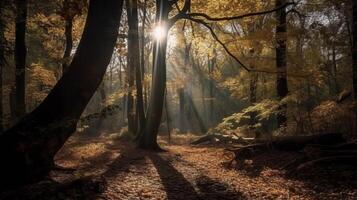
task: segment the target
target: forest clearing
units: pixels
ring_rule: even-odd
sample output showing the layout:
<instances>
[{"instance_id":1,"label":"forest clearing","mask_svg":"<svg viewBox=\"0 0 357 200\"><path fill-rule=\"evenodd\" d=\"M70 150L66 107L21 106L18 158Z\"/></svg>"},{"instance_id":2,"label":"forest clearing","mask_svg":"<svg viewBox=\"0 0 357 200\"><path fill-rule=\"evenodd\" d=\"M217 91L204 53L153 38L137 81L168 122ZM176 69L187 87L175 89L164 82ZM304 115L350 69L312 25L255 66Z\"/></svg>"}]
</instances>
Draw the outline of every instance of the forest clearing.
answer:
<instances>
[{"instance_id":1,"label":"forest clearing","mask_svg":"<svg viewBox=\"0 0 357 200\"><path fill-rule=\"evenodd\" d=\"M357 0L347 0L131 0L0 0L0 200L83 199L185 199L219 200L225 199L357 199Z\"/></svg>"}]
</instances>

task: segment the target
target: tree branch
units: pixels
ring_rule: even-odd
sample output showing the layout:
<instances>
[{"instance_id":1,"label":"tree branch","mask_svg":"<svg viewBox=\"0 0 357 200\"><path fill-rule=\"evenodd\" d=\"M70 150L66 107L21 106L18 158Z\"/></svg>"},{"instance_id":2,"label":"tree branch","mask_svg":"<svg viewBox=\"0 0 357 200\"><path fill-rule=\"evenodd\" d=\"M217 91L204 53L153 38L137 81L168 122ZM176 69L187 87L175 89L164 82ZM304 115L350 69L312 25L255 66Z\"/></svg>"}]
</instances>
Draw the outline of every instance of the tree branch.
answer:
<instances>
[{"instance_id":1,"label":"tree branch","mask_svg":"<svg viewBox=\"0 0 357 200\"><path fill-rule=\"evenodd\" d=\"M224 21L241 19L245 18L250 17L261 15L269 14L285 8L290 5L295 5L295 3L293 2L289 2L273 9L264 11L249 13L241 15L228 17L211 17L208 15L204 13L190 13L186 14L189 15L191 17L202 17L210 21Z\"/></svg>"},{"instance_id":2,"label":"tree branch","mask_svg":"<svg viewBox=\"0 0 357 200\"><path fill-rule=\"evenodd\" d=\"M243 68L248 72L264 73L269 74L285 74L290 77L301 78L307 78L311 76L310 74L301 74L303 75L295 74L290 74L286 72L272 71L266 70L252 69L248 67L233 54L223 42L222 42L214 31L212 27L206 22L205 21L200 19L192 18L190 16L186 16L186 20L187 19L202 25L207 28L210 32L213 38L219 43L229 56L230 56Z\"/></svg>"}]
</instances>

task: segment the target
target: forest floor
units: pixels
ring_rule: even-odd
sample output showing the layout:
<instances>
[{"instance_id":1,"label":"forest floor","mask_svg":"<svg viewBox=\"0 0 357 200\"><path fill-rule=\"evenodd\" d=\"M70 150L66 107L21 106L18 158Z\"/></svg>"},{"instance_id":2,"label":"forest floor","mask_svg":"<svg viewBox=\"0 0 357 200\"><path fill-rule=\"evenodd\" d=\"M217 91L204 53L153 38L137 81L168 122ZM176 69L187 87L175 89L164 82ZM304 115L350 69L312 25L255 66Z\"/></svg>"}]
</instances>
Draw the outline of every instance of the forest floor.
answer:
<instances>
[{"instance_id":1,"label":"forest floor","mask_svg":"<svg viewBox=\"0 0 357 200\"><path fill-rule=\"evenodd\" d=\"M352 173L337 175L331 172L325 173L312 171L307 174L288 177L281 168L286 163L297 155L285 152L270 152L259 156L239 167L228 164L232 157L223 147L205 146L194 147L182 144L168 145L161 141L161 145L168 151L159 153L145 151L134 148L130 143L110 137L93 138L72 137L56 158L56 164L68 168L75 168L75 171L54 171L51 175L51 179L61 183L69 182L70 184L55 190L48 190L49 186L45 184L46 193L41 192L37 195L33 188L20 193L28 199L122 199L166 199L170 200L179 199L226 200L253 199L357 199L357 181ZM68 180L83 180L83 177L90 177L91 183L86 185L81 182L74 183ZM25 193L31 191L31 196Z\"/></svg>"}]
</instances>

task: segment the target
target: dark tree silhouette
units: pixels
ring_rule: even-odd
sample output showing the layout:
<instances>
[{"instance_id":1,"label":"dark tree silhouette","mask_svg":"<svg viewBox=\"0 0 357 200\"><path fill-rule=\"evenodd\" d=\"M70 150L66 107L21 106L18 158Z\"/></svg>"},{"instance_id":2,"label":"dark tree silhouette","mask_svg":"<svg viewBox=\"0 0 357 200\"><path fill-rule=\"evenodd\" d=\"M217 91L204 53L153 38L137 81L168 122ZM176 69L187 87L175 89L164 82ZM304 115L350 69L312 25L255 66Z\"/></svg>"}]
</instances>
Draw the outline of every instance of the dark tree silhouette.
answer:
<instances>
[{"instance_id":1,"label":"dark tree silhouette","mask_svg":"<svg viewBox=\"0 0 357 200\"><path fill-rule=\"evenodd\" d=\"M142 80L142 75L140 65L140 61L138 58L140 57L139 42L138 19L138 9L137 0L126 0L127 13L128 19L128 27L129 25L128 34L128 56L129 86L134 83L134 78L135 80L137 97L136 98L136 113L134 113L134 108L132 96L131 91L128 97L128 125L129 131L135 133L139 130L142 130L145 122L145 117L143 101Z\"/></svg>"},{"instance_id":2,"label":"dark tree silhouette","mask_svg":"<svg viewBox=\"0 0 357 200\"><path fill-rule=\"evenodd\" d=\"M83 111L96 90L100 84L110 60L117 38L123 0L90 0L90 2L87 20L81 40L73 60L66 73L59 81L50 93L40 105L32 112L23 118L20 122L0 136L0 158L2 162L0 169L0 188L2 189L38 180L46 176L53 166L53 158L58 151L75 130L78 121Z\"/></svg>"},{"instance_id":3,"label":"dark tree silhouette","mask_svg":"<svg viewBox=\"0 0 357 200\"><path fill-rule=\"evenodd\" d=\"M277 91L277 95L280 100L286 97L288 93L287 74L286 76L287 68L286 50L287 34L287 26L286 22L287 22L286 18L287 14L286 12L286 8L277 10L276 15L276 24L277 22L276 29L276 65L278 74L277 75L277 86L276 84ZM287 117L286 116L287 105L281 105L279 109L280 109L277 119L278 127L286 126ZM286 0L276 0L276 8L283 6L281 5L286 5Z\"/></svg>"},{"instance_id":4,"label":"dark tree silhouette","mask_svg":"<svg viewBox=\"0 0 357 200\"><path fill-rule=\"evenodd\" d=\"M15 119L19 119L19 118L23 117L26 112L25 95L25 79L26 57L27 53L26 40L26 26L27 18L28 0L16 0L16 12L17 12L16 16L15 37L15 49L14 56L16 68L16 76L15 88L16 86L15 95L15 100L16 104L15 111Z\"/></svg>"},{"instance_id":5,"label":"dark tree silhouette","mask_svg":"<svg viewBox=\"0 0 357 200\"><path fill-rule=\"evenodd\" d=\"M1 1L0 4L0 135L4 129L3 110L3 70L5 66L5 24L4 13L5 5L5 1Z\"/></svg>"}]
</instances>

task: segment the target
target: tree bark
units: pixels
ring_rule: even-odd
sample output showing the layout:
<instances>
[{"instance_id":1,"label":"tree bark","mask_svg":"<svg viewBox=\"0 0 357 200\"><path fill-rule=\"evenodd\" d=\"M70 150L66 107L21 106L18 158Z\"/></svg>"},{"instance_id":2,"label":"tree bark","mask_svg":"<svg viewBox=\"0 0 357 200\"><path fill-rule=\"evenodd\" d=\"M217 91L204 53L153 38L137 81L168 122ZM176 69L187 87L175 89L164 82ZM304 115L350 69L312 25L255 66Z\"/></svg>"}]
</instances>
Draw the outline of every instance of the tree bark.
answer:
<instances>
[{"instance_id":1,"label":"tree bark","mask_svg":"<svg viewBox=\"0 0 357 200\"><path fill-rule=\"evenodd\" d=\"M187 131L186 127L185 118L185 93L184 88L181 88L177 90L179 99L179 121L180 131L183 133Z\"/></svg>"},{"instance_id":2,"label":"tree bark","mask_svg":"<svg viewBox=\"0 0 357 200\"><path fill-rule=\"evenodd\" d=\"M287 14L285 8L277 11L276 16L277 25L276 26L276 40L277 44L276 49L276 65L278 73L277 78L277 95L279 100L283 99L287 96L288 92L287 74L287 64L286 53L287 31L287 22L286 18ZM279 109L279 113L277 117L277 121L278 127L285 127L287 122L287 105L281 105ZM286 0L276 0L276 6L278 7L286 4Z\"/></svg>"},{"instance_id":3,"label":"tree bark","mask_svg":"<svg viewBox=\"0 0 357 200\"><path fill-rule=\"evenodd\" d=\"M72 62L68 69L67 73L62 77L42 103L32 112L26 116L15 126L0 136L0 158L3 162L0 166L0 188L3 189L39 180L48 174L53 165L53 158L58 151L75 130L77 122L86 106L101 82L111 58L117 38L123 0L91 0L88 13L87 19L82 38Z\"/></svg>"},{"instance_id":4,"label":"tree bark","mask_svg":"<svg viewBox=\"0 0 357 200\"><path fill-rule=\"evenodd\" d=\"M153 53L153 76L151 94L147 114L145 125L145 129L140 133L138 140L138 146L143 149L160 150L157 140L158 131L161 121L166 85L166 58L167 38L167 34L168 30L166 29L165 37L161 40L156 40L154 44ZM167 25L169 9L169 4L168 0L156 0L156 22L162 25Z\"/></svg>"},{"instance_id":5,"label":"tree bark","mask_svg":"<svg viewBox=\"0 0 357 200\"><path fill-rule=\"evenodd\" d=\"M126 0L126 7L129 27L128 40L128 47L127 52L128 50L127 59L127 65L128 63L127 70L128 91L127 98L127 111L128 129L129 133L134 134L135 134L137 130L137 126L135 112L135 106L133 93L134 87L135 77L135 73L137 66L138 55L134 55L138 52L135 51L135 46L138 45L138 41L133 40L135 37L133 31L135 21L134 20L132 16L131 18L132 12L132 10L130 4L131 4L133 0Z\"/></svg>"},{"instance_id":6,"label":"tree bark","mask_svg":"<svg viewBox=\"0 0 357 200\"><path fill-rule=\"evenodd\" d=\"M73 38L72 34L73 28L73 18L71 17L66 17L65 20L65 43L66 43L65 47L65 51L63 56L62 71L62 75L66 72L70 63L71 54L73 46Z\"/></svg>"},{"instance_id":7,"label":"tree bark","mask_svg":"<svg viewBox=\"0 0 357 200\"><path fill-rule=\"evenodd\" d=\"M129 30L128 39L128 65L130 73L134 73L132 72L135 71L136 95L136 107L135 112L136 112L134 117L137 117L138 121L134 126L132 130L135 134L144 128L145 118L143 100L142 77L140 61L138 58L140 57L139 42L138 18L138 9L137 0L126 0ZM128 76L132 78L134 77Z\"/></svg>"},{"instance_id":8,"label":"tree bark","mask_svg":"<svg viewBox=\"0 0 357 200\"><path fill-rule=\"evenodd\" d=\"M145 64L146 66L145 59L145 49L146 45L145 36L145 25L147 17L147 0L144 0L143 11L142 24L141 31L141 35L140 42L141 40L140 53L140 65L142 81L146 80L145 79ZM144 85L143 92L143 101L144 113L145 115L145 110L147 103L147 91L145 86ZM142 125L145 126L145 120ZM141 127L143 128L145 127Z\"/></svg>"},{"instance_id":9,"label":"tree bark","mask_svg":"<svg viewBox=\"0 0 357 200\"><path fill-rule=\"evenodd\" d=\"M4 1L1 1L0 4L0 136L4 129L3 102L3 70L5 66L5 44L6 42L4 32L5 34L5 24L4 13L5 5Z\"/></svg>"},{"instance_id":10,"label":"tree bark","mask_svg":"<svg viewBox=\"0 0 357 200\"><path fill-rule=\"evenodd\" d=\"M15 49L14 56L16 68L16 72L15 79L16 79L15 86L16 88L15 93L16 97L15 102L16 102L15 115L16 120L24 116L26 112L25 95L25 82L26 60L27 51L26 42L26 28L27 14L28 0L15 0L17 12L16 16L15 37Z\"/></svg>"},{"instance_id":11,"label":"tree bark","mask_svg":"<svg viewBox=\"0 0 357 200\"><path fill-rule=\"evenodd\" d=\"M352 24L352 62L353 80L353 86L354 100L357 101L357 2L354 0L352 0L352 17L353 15ZM356 122L355 123L354 131L357 136L357 122ZM355 122L356 120L357 118L357 108L355 108Z\"/></svg>"}]
</instances>

